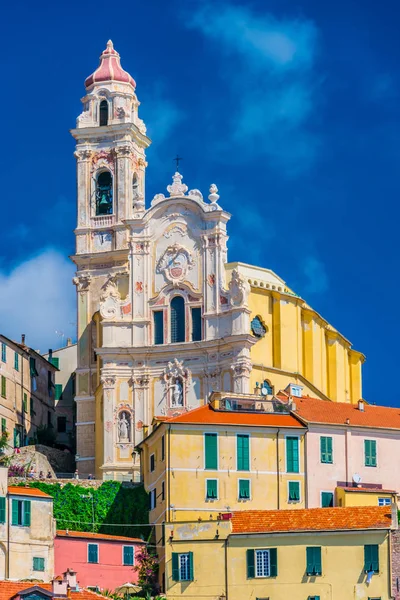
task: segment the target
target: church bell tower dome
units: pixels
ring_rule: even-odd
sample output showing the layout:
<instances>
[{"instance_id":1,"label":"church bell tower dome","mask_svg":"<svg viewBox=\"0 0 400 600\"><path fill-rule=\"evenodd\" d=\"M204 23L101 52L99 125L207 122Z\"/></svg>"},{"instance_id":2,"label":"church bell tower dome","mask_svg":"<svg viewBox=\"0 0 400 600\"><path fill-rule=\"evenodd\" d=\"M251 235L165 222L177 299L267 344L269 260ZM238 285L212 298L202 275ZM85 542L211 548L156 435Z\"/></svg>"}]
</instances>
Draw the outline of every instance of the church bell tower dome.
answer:
<instances>
[{"instance_id":1,"label":"church bell tower dome","mask_svg":"<svg viewBox=\"0 0 400 600\"><path fill-rule=\"evenodd\" d=\"M96 83L98 83L110 81L128 83L134 88L136 87L136 83L132 76L121 67L119 53L114 49L113 42L109 40L106 48L102 53L100 57L100 63L97 69L85 81L85 86L87 90Z\"/></svg>"}]
</instances>

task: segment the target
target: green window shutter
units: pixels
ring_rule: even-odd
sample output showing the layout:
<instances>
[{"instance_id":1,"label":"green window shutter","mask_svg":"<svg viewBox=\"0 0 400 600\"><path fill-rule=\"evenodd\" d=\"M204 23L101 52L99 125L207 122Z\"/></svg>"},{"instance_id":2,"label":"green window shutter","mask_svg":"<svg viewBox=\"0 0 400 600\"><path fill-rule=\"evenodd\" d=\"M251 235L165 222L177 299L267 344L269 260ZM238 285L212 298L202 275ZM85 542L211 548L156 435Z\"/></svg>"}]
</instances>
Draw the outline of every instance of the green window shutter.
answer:
<instances>
[{"instance_id":1,"label":"green window shutter","mask_svg":"<svg viewBox=\"0 0 400 600\"><path fill-rule=\"evenodd\" d=\"M289 482L289 501L300 501L300 482Z\"/></svg>"},{"instance_id":2,"label":"green window shutter","mask_svg":"<svg viewBox=\"0 0 400 600\"><path fill-rule=\"evenodd\" d=\"M50 361L49 361L54 367L59 368L59 357L52 357Z\"/></svg>"},{"instance_id":3,"label":"green window shutter","mask_svg":"<svg viewBox=\"0 0 400 600\"><path fill-rule=\"evenodd\" d=\"M18 511L19 513L18 509L19 501L15 499L12 499L12 525L18 525Z\"/></svg>"},{"instance_id":4,"label":"green window shutter","mask_svg":"<svg viewBox=\"0 0 400 600\"><path fill-rule=\"evenodd\" d=\"M24 500L23 504L24 506L24 526L26 527L30 527L31 523L31 501Z\"/></svg>"},{"instance_id":5,"label":"green window shutter","mask_svg":"<svg viewBox=\"0 0 400 600\"><path fill-rule=\"evenodd\" d=\"M328 437L322 436L320 439L321 463L332 463L333 461L332 444L332 437Z\"/></svg>"},{"instance_id":6,"label":"green window shutter","mask_svg":"<svg viewBox=\"0 0 400 600\"><path fill-rule=\"evenodd\" d=\"M26 414L28 412L27 401L27 395L28 394L24 393L23 398L23 409Z\"/></svg>"},{"instance_id":7,"label":"green window shutter","mask_svg":"<svg viewBox=\"0 0 400 600\"><path fill-rule=\"evenodd\" d=\"M287 472L298 473L299 471L299 441L297 437L286 437L286 454Z\"/></svg>"},{"instance_id":8,"label":"green window shutter","mask_svg":"<svg viewBox=\"0 0 400 600\"><path fill-rule=\"evenodd\" d=\"M55 400L60 400L62 395L63 388L62 384L55 384Z\"/></svg>"},{"instance_id":9,"label":"green window shutter","mask_svg":"<svg viewBox=\"0 0 400 600\"><path fill-rule=\"evenodd\" d=\"M189 552L188 554L189 560L189 581L193 581L194 579L194 565L193 556L193 552Z\"/></svg>"},{"instance_id":10,"label":"green window shutter","mask_svg":"<svg viewBox=\"0 0 400 600\"><path fill-rule=\"evenodd\" d=\"M248 471L249 469L249 435L237 435L237 470Z\"/></svg>"},{"instance_id":11,"label":"green window shutter","mask_svg":"<svg viewBox=\"0 0 400 600\"><path fill-rule=\"evenodd\" d=\"M5 376L2 375L1 378L1 396L5 398L6 398L6 380Z\"/></svg>"},{"instance_id":12,"label":"green window shutter","mask_svg":"<svg viewBox=\"0 0 400 600\"><path fill-rule=\"evenodd\" d=\"M34 357L30 357L30 373L31 377L39 376L36 368L36 360Z\"/></svg>"},{"instance_id":13,"label":"green window shutter","mask_svg":"<svg viewBox=\"0 0 400 600\"><path fill-rule=\"evenodd\" d=\"M374 544L375 545L364 545L364 568L365 572L374 571L372 572L379 573L379 546Z\"/></svg>"},{"instance_id":14,"label":"green window shutter","mask_svg":"<svg viewBox=\"0 0 400 600\"><path fill-rule=\"evenodd\" d=\"M7 428L6 424L6 420L7 419L3 418L1 420L1 432L3 433L5 432Z\"/></svg>"},{"instance_id":15,"label":"green window shutter","mask_svg":"<svg viewBox=\"0 0 400 600\"><path fill-rule=\"evenodd\" d=\"M164 344L164 311L153 311L154 334L154 344L157 345Z\"/></svg>"},{"instance_id":16,"label":"green window shutter","mask_svg":"<svg viewBox=\"0 0 400 600\"><path fill-rule=\"evenodd\" d=\"M270 564L270 577L275 577L278 575L277 554L277 548L272 548L269 550Z\"/></svg>"},{"instance_id":17,"label":"green window shutter","mask_svg":"<svg viewBox=\"0 0 400 600\"><path fill-rule=\"evenodd\" d=\"M371 466L377 467L376 445L376 441L375 440L371 440Z\"/></svg>"},{"instance_id":18,"label":"green window shutter","mask_svg":"<svg viewBox=\"0 0 400 600\"><path fill-rule=\"evenodd\" d=\"M329 463L333 463L333 441L332 437L327 437L327 462Z\"/></svg>"},{"instance_id":19,"label":"green window shutter","mask_svg":"<svg viewBox=\"0 0 400 600\"><path fill-rule=\"evenodd\" d=\"M0 523L5 523L6 517L6 498L4 497L0 497Z\"/></svg>"},{"instance_id":20,"label":"green window shutter","mask_svg":"<svg viewBox=\"0 0 400 600\"><path fill-rule=\"evenodd\" d=\"M327 453L326 444L327 438L325 437L321 437L320 440L320 457L321 463L323 463L327 462L326 459L326 451Z\"/></svg>"},{"instance_id":21,"label":"green window shutter","mask_svg":"<svg viewBox=\"0 0 400 600\"><path fill-rule=\"evenodd\" d=\"M370 440L364 440L364 448L365 462L365 466L371 466L370 463Z\"/></svg>"},{"instance_id":22,"label":"green window shutter","mask_svg":"<svg viewBox=\"0 0 400 600\"><path fill-rule=\"evenodd\" d=\"M244 480L239 480L239 499L250 499L250 480L246 480L242 479Z\"/></svg>"},{"instance_id":23,"label":"green window shutter","mask_svg":"<svg viewBox=\"0 0 400 600\"><path fill-rule=\"evenodd\" d=\"M123 551L123 560L124 560L123 564L126 565L133 566L134 562L134 548L131 546L124 546Z\"/></svg>"},{"instance_id":24,"label":"green window shutter","mask_svg":"<svg viewBox=\"0 0 400 600\"><path fill-rule=\"evenodd\" d=\"M6 344L4 343L2 343L2 361L5 362L6 362Z\"/></svg>"},{"instance_id":25,"label":"green window shutter","mask_svg":"<svg viewBox=\"0 0 400 600\"><path fill-rule=\"evenodd\" d=\"M255 576L255 552L253 549L249 549L246 551L247 569L247 577L248 579L256 577Z\"/></svg>"},{"instance_id":26,"label":"green window shutter","mask_svg":"<svg viewBox=\"0 0 400 600\"><path fill-rule=\"evenodd\" d=\"M34 400L31 396L30 401L30 414L32 417L35 413L34 408Z\"/></svg>"},{"instance_id":27,"label":"green window shutter","mask_svg":"<svg viewBox=\"0 0 400 600\"><path fill-rule=\"evenodd\" d=\"M45 569L45 563L44 558L38 557L33 557L33 570L36 571L44 571Z\"/></svg>"},{"instance_id":28,"label":"green window shutter","mask_svg":"<svg viewBox=\"0 0 400 600\"><path fill-rule=\"evenodd\" d=\"M179 554L177 553L172 553L172 580L174 581L178 581L180 580L179 571Z\"/></svg>"},{"instance_id":29,"label":"green window shutter","mask_svg":"<svg viewBox=\"0 0 400 600\"><path fill-rule=\"evenodd\" d=\"M163 435L161 439L161 460L164 461L165 459L165 435Z\"/></svg>"},{"instance_id":30,"label":"green window shutter","mask_svg":"<svg viewBox=\"0 0 400 600\"><path fill-rule=\"evenodd\" d=\"M306 550L306 572L307 576L310 576L315 575L314 566L314 548L312 547L307 547Z\"/></svg>"},{"instance_id":31,"label":"green window shutter","mask_svg":"<svg viewBox=\"0 0 400 600\"><path fill-rule=\"evenodd\" d=\"M202 337L202 325L201 308L192 308L191 310L192 322L192 341L201 341Z\"/></svg>"},{"instance_id":32,"label":"green window shutter","mask_svg":"<svg viewBox=\"0 0 400 600\"><path fill-rule=\"evenodd\" d=\"M333 507L333 493L329 492L322 492L321 497L321 505L323 508L328 507Z\"/></svg>"},{"instance_id":33,"label":"green window shutter","mask_svg":"<svg viewBox=\"0 0 400 600\"><path fill-rule=\"evenodd\" d=\"M318 575L322 575L322 560L321 547L314 547L314 564L315 574Z\"/></svg>"},{"instance_id":34,"label":"green window shutter","mask_svg":"<svg viewBox=\"0 0 400 600\"><path fill-rule=\"evenodd\" d=\"M218 496L217 491L217 480L215 479L208 479L207 482L207 499L217 499Z\"/></svg>"},{"instance_id":35,"label":"green window shutter","mask_svg":"<svg viewBox=\"0 0 400 600\"><path fill-rule=\"evenodd\" d=\"M218 453L217 449L218 447L217 434L211 433L206 433L204 438L205 442L205 469L209 469L216 470L218 469Z\"/></svg>"},{"instance_id":36,"label":"green window shutter","mask_svg":"<svg viewBox=\"0 0 400 600\"><path fill-rule=\"evenodd\" d=\"M95 544L88 544L88 562L91 563L98 563L98 546Z\"/></svg>"},{"instance_id":37,"label":"green window shutter","mask_svg":"<svg viewBox=\"0 0 400 600\"><path fill-rule=\"evenodd\" d=\"M19 371L19 355L16 351L14 354L14 369L17 371Z\"/></svg>"}]
</instances>

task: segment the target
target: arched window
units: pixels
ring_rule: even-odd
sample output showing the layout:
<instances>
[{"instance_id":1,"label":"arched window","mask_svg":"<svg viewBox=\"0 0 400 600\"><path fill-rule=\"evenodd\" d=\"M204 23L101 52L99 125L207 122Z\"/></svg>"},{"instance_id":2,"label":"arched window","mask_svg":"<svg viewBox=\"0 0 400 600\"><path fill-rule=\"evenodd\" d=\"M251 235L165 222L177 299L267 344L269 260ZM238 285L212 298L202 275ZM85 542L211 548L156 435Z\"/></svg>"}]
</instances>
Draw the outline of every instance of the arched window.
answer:
<instances>
[{"instance_id":1,"label":"arched window","mask_svg":"<svg viewBox=\"0 0 400 600\"><path fill-rule=\"evenodd\" d=\"M113 210L112 191L112 174L108 171L104 171L98 175L96 183L96 215L107 215L112 214Z\"/></svg>"},{"instance_id":2,"label":"arched window","mask_svg":"<svg viewBox=\"0 0 400 600\"><path fill-rule=\"evenodd\" d=\"M180 296L175 296L171 302L171 343L185 342L185 307L184 298Z\"/></svg>"},{"instance_id":3,"label":"arched window","mask_svg":"<svg viewBox=\"0 0 400 600\"><path fill-rule=\"evenodd\" d=\"M103 100L100 104L100 110L99 125L102 126L107 126L108 124L108 104L107 100Z\"/></svg>"}]
</instances>

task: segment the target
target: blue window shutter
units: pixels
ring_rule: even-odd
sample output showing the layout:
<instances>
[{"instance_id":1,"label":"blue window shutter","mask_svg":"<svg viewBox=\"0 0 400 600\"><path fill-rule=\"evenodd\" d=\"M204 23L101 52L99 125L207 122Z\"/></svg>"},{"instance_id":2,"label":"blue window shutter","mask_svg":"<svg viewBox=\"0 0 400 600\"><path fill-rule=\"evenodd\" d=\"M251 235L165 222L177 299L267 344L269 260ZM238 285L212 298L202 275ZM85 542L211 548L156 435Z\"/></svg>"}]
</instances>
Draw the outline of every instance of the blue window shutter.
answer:
<instances>
[{"instance_id":1,"label":"blue window shutter","mask_svg":"<svg viewBox=\"0 0 400 600\"><path fill-rule=\"evenodd\" d=\"M31 523L31 501L25 500L23 501L24 509L24 526L26 527L30 527Z\"/></svg>"},{"instance_id":2,"label":"blue window shutter","mask_svg":"<svg viewBox=\"0 0 400 600\"><path fill-rule=\"evenodd\" d=\"M0 523L5 523L6 517L6 498L4 497L0 497Z\"/></svg>"},{"instance_id":3,"label":"blue window shutter","mask_svg":"<svg viewBox=\"0 0 400 600\"><path fill-rule=\"evenodd\" d=\"M19 501L15 499L12 499L12 525L18 525L18 509Z\"/></svg>"},{"instance_id":4,"label":"blue window shutter","mask_svg":"<svg viewBox=\"0 0 400 600\"><path fill-rule=\"evenodd\" d=\"M270 576L275 578L278 574L277 555L277 548L272 548L269 550L270 560Z\"/></svg>"},{"instance_id":5,"label":"blue window shutter","mask_svg":"<svg viewBox=\"0 0 400 600\"><path fill-rule=\"evenodd\" d=\"M247 578L254 578L255 576L255 552L253 549L249 549L246 551L247 567Z\"/></svg>"},{"instance_id":6,"label":"blue window shutter","mask_svg":"<svg viewBox=\"0 0 400 600\"><path fill-rule=\"evenodd\" d=\"M185 304L183 296L175 296L172 300L170 305L171 321L171 343L185 342Z\"/></svg>"},{"instance_id":7,"label":"blue window shutter","mask_svg":"<svg viewBox=\"0 0 400 600\"><path fill-rule=\"evenodd\" d=\"M158 310L160 311L154 311L153 314L154 336L154 344L159 345L164 344L164 311Z\"/></svg>"},{"instance_id":8,"label":"blue window shutter","mask_svg":"<svg viewBox=\"0 0 400 600\"><path fill-rule=\"evenodd\" d=\"M202 337L202 325L201 308L196 307L191 309L192 323L192 341L201 341Z\"/></svg>"},{"instance_id":9,"label":"blue window shutter","mask_svg":"<svg viewBox=\"0 0 400 600\"><path fill-rule=\"evenodd\" d=\"M204 437L205 445L205 469L209 469L216 470L218 469L218 450L217 452L218 445L217 438L217 434L211 433L206 433Z\"/></svg>"},{"instance_id":10,"label":"blue window shutter","mask_svg":"<svg viewBox=\"0 0 400 600\"><path fill-rule=\"evenodd\" d=\"M177 553L172 553L172 580L174 581L178 581L180 580L179 567L179 554Z\"/></svg>"}]
</instances>

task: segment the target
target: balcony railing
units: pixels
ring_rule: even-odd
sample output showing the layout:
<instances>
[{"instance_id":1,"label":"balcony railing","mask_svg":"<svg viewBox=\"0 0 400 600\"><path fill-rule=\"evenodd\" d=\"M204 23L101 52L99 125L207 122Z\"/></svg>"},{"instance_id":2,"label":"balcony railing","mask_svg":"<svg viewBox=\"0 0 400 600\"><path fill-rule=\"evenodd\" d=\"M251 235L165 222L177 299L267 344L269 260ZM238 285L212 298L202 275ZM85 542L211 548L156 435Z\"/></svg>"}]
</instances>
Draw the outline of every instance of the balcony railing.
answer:
<instances>
[{"instance_id":1,"label":"balcony railing","mask_svg":"<svg viewBox=\"0 0 400 600\"><path fill-rule=\"evenodd\" d=\"M96 216L92 217L91 222L91 226L94 227L108 227L113 225L115 221L115 215L99 215L101 216Z\"/></svg>"},{"instance_id":2,"label":"balcony railing","mask_svg":"<svg viewBox=\"0 0 400 600\"><path fill-rule=\"evenodd\" d=\"M235 394L224 392L213 392L210 399L210 403L214 410L230 412L273 413L286 414L290 414L290 406L289 406L274 398L270 399L266 399L261 396L250 394Z\"/></svg>"}]
</instances>

